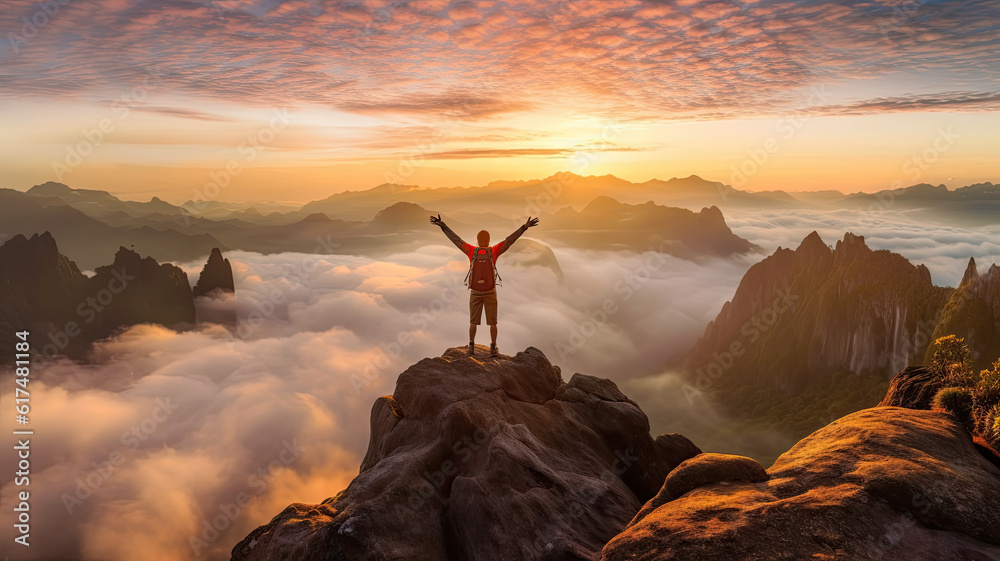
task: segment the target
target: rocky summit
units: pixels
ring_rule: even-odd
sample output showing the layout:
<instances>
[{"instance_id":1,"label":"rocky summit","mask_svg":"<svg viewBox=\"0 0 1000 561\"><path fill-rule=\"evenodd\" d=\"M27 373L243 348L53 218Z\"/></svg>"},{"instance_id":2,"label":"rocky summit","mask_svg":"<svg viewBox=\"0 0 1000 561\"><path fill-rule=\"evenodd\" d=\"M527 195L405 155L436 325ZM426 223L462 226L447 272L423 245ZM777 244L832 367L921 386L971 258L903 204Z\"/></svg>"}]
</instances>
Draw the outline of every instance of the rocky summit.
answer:
<instances>
[{"instance_id":1,"label":"rocky summit","mask_svg":"<svg viewBox=\"0 0 1000 561\"><path fill-rule=\"evenodd\" d=\"M220 249L216 247L212 249L209 257L192 292L195 298L215 293L235 293L235 286L231 264L228 259L224 258Z\"/></svg>"},{"instance_id":2,"label":"rocky summit","mask_svg":"<svg viewBox=\"0 0 1000 561\"><path fill-rule=\"evenodd\" d=\"M567 383L539 349L529 348L511 357L487 358L487 350L480 346L475 357L467 357L464 348L451 348L441 357L422 360L399 375L394 394L377 399L372 409L370 444L357 477L340 493L317 504L293 504L242 540L233 550L232 560L351 560L597 560L604 545L627 525L644 503L655 496L674 467L701 452L691 441L675 433L651 437L646 415L610 381L575 373Z\"/></svg>"}]
</instances>

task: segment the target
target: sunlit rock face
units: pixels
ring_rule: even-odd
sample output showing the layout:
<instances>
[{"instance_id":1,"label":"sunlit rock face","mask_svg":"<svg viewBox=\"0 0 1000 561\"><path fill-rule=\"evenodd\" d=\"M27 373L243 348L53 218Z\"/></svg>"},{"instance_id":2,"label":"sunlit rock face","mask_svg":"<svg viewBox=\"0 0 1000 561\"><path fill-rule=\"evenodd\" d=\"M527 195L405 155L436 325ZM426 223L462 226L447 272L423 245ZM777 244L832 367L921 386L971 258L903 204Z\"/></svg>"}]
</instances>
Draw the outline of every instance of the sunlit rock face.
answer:
<instances>
[{"instance_id":1,"label":"sunlit rock face","mask_svg":"<svg viewBox=\"0 0 1000 561\"><path fill-rule=\"evenodd\" d=\"M735 480L709 483L653 508L603 548L603 561L628 561L725 559L734 561L768 559L845 559L868 561L891 559L929 560L1000 560L1000 470L979 454L965 429L945 413L880 406L851 414L808 436L783 455L767 470L768 480L758 482Z\"/></svg>"},{"instance_id":2,"label":"sunlit rock face","mask_svg":"<svg viewBox=\"0 0 1000 561\"><path fill-rule=\"evenodd\" d=\"M731 301L727 302L685 359L685 370L713 389L741 391L774 390L793 395L836 374L879 374L887 378L907 365L921 362L940 313L952 290L932 285L929 270L887 250L872 251L862 238L849 233L831 249L814 231L795 250L782 248L748 270Z\"/></svg>"},{"instance_id":3,"label":"sunlit rock face","mask_svg":"<svg viewBox=\"0 0 1000 561\"><path fill-rule=\"evenodd\" d=\"M489 357L486 347L478 347L475 357L468 357L464 348L449 349L442 357L423 359L399 375L394 394L377 399L372 409L370 445L356 479L342 492L317 504L292 504L233 548L233 560L486 560L596 560L604 544L624 528L644 503L658 492L667 474L677 465L700 452L688 439L674 433L651 438L647 416L609 380L576 374L567 382L539 350L530 348L514 356Z\"/></svg>"}]
</instances>

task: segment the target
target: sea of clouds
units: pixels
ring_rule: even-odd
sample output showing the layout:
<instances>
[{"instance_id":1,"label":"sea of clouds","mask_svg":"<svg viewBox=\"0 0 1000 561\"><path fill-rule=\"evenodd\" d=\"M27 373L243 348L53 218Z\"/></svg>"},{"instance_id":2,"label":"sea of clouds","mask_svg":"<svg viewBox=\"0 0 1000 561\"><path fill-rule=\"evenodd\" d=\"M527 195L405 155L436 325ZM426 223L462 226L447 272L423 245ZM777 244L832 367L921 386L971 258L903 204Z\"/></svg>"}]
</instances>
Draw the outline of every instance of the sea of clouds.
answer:
<instances>
[{"instance_id":1,"label":"sea of clouds","mask_svg":"<svg viewBox=\"0 0 1000 561\"><path fill-rule=\"evenodd\" d=\"M14 529L9 524L0 531L7 553L23 559L228 559L232 546L292 502L316 503L343 490L356 473L367 446L370 408L376 397L392 393L396 376L412 363L468 342L468 296L461 284L467 265L455 248L441 244L379 260L348 256L230 252L238 293L235 302L202 303L202 309L235 304L241 321L235 337L227 328L211 325L180 333L157 326L137 326L96 347L94 365L52 360L32 381L32 548L10 551ZM779 246L794 247L813 229L832 245L848 231L864 235L872 247L894 250L929 267L937 284L956 285L971 255L984 266L1000 255L996 230L934 227L909 221L906 215L885 213L860 223L857 212L735 213L726 217L734 231L764 248L761 254L691 262L657 254L616 253L554 248L566 282L546 267L498 263L505 278L500 293L500 349L511 355L531 345L540 349L570 377L575 371L611 378L650 415L653 432L682 432L706 450L768 455L791 444L778 434L720 434L710 429L725 421L725 414L708 405L687 400L683 381L666 367L695 341L734 291L746 269ZM16 490L4 455L2 500L10 506ZM179 264L195 279L202 263ZM12 388L4 387L2 398L9 404ZM477 342L489 343L484 325ZM0 426L9 431L11 420L4 415Z\"/></svg>"}]
</instances>

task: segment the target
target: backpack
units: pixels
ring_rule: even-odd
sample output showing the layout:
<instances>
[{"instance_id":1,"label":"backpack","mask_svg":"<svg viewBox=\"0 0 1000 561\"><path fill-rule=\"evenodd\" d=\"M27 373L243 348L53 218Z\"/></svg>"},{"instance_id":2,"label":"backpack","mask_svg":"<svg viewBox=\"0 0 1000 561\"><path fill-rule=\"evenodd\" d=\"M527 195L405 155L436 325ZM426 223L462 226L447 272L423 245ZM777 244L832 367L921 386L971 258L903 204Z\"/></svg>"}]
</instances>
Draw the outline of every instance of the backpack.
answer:
<instances>
[{"instance_id":1,"label":"backpack","mask_svg":"<svg viewBox=\"0 0 1000 561\"><path fill-rule=\"evenodd\" d=\"M473 252L473 256L470 264L470 268L465 281L466 287L479 291L488 291L497 286L498 282L502 281L496 268L493 258L492 249L487 247L476 247Z\"/></svg>"}]
</instances>

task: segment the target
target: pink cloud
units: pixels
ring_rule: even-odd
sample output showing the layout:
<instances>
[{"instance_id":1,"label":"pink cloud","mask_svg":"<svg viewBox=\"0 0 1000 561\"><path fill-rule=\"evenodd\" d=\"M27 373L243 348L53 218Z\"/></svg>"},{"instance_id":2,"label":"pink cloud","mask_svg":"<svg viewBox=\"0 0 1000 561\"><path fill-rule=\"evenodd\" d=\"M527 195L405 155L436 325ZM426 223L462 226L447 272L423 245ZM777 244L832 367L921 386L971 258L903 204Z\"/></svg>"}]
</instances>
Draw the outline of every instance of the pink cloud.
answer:
<instances>
[{"instance_id":1,"label":"pink cloud","mask_svg":"<svg viewBox=\"0 0 1000 561\"><path fill-rule=\"evenodd\" d=\"M888 72L947 69L954 82L929 84L931 90L958 90L972 79L997 79L1000 54L992 43L991 31L977 22L1000 15L994 2L972 0L959 7L950 3L922 6L920 16L900 21L892 3L721 2L714 0L645 1L635 0L567 0L512 3L456 1L283 3L265 11L255 2L225 0L202 5L172 0L137 5L116 0L94 0L91 6L69 4L18 51L0 51L7 74L0 85L0 96L116 98L157 68L161 92L255 105L317 104L360 113L395 107L405 115L439 111L435 104L399 102L432 99L460 83L505 87L503 99L469 118L486 118L538 104L537 92L577 92L590 111L629 117L687 118L711 115L758 115L822 76L828 80L877 77ZM9 1L0 15L0 30L20 31L22 18L32 16L36 3ZM977 110L978 105L954 102L962 110ZM887 112L900 105L883 104Z\"/></svg>"}]
</instances>

